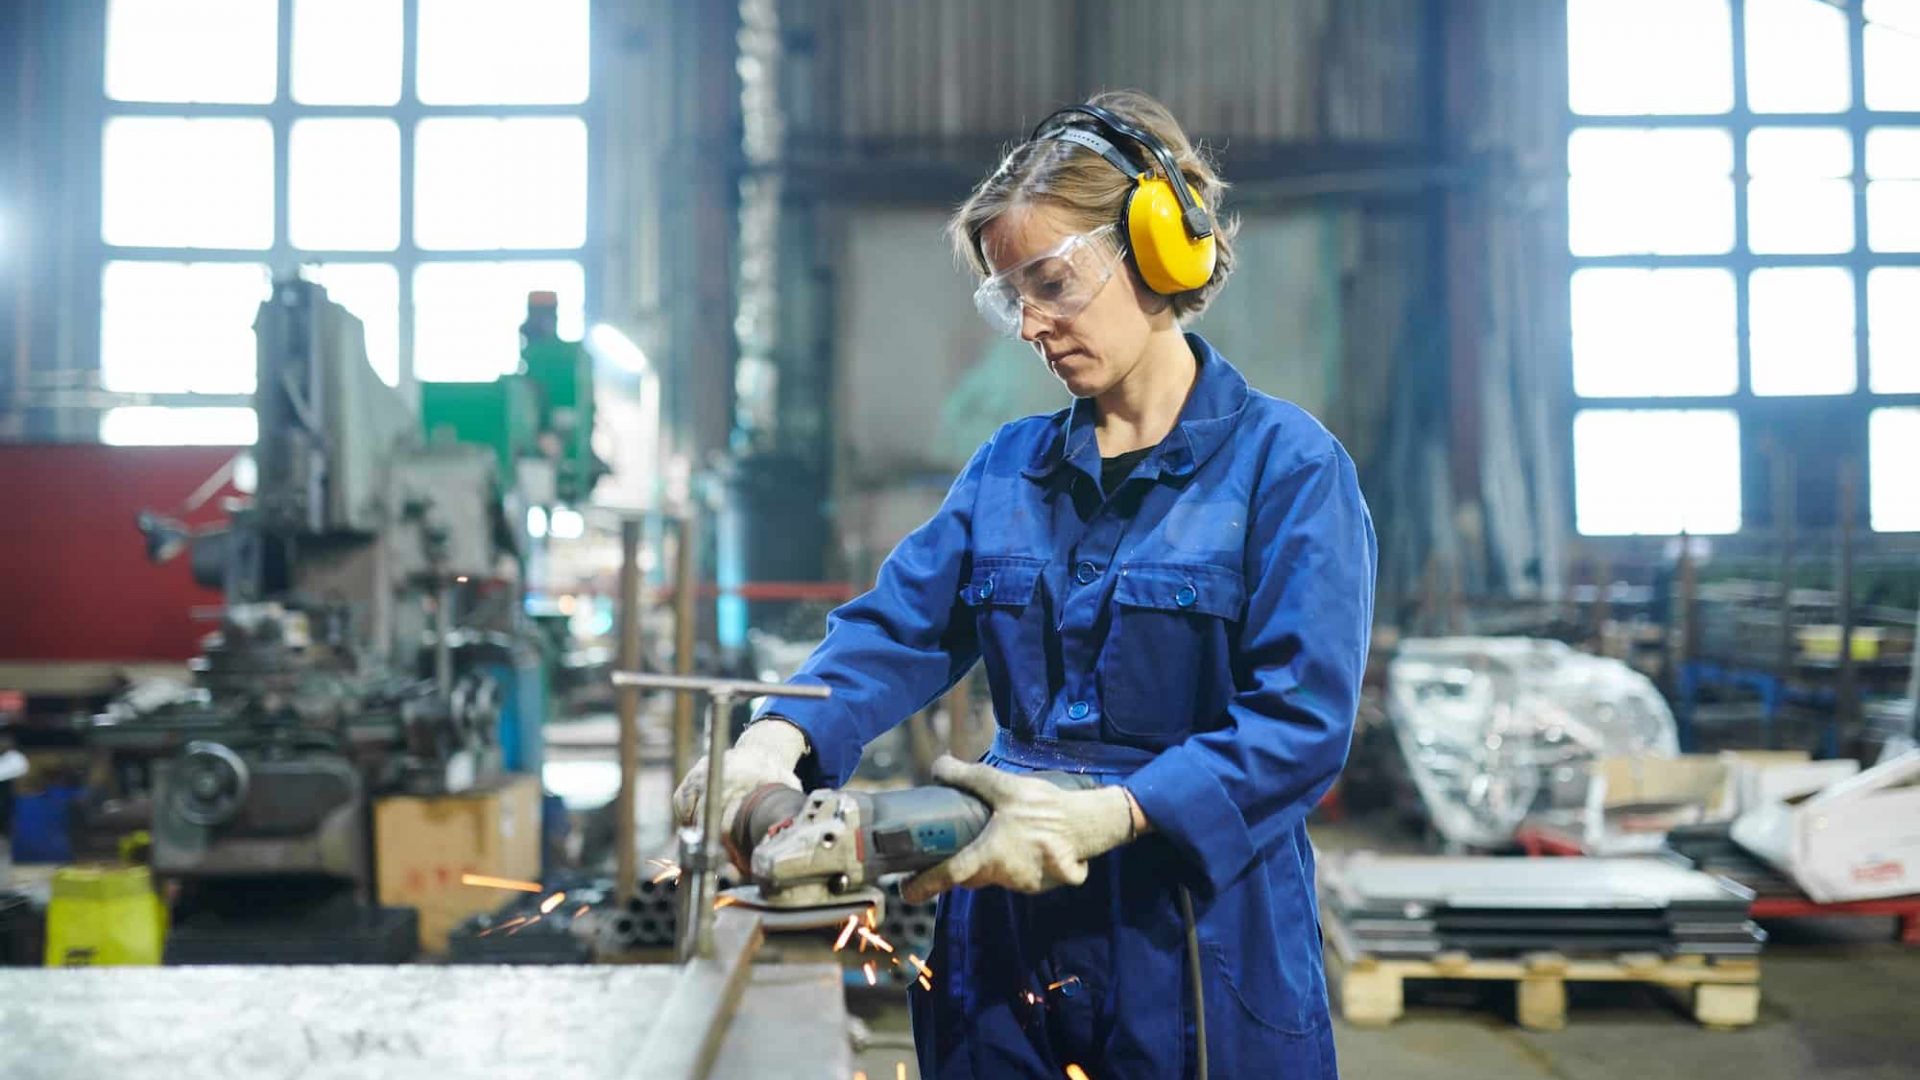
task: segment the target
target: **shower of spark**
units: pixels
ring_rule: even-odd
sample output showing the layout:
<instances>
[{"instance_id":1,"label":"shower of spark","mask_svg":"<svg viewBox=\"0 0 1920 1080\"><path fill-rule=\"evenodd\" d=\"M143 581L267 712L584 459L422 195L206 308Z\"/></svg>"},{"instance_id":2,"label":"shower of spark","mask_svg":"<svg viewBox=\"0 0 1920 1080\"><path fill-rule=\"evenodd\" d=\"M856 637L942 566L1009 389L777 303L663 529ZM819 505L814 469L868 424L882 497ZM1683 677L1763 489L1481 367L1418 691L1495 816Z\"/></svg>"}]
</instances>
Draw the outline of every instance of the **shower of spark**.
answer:
<instances>
[{"instance_id":1,"label":"shower of spark","mask_svg":"<svg viewBox=\"0 0 1920 1080\"><path fill-rule=\"evenodd\" d=\"M869 985L873 986L877 985L877 973L874 965L872 961L868 961L863 964L863 971L866 979Z\"/></svg>"},{"instance_id":2,"label":"shower of spark","mask_svg":"<svg viewBox=\"0 0 1920 1080\"><path fill-rule=\"evenodd\" d=\"M461 876L462 885L537 893L543 892L544 888L540 883L536 882L496 877L485 875L466 873Z\"/></svg>"},{"instance_id":3,"label":"shower of spark","mask_svg":"<svg viewBox=\"0 0 1920 1080\"><path fill-rule=\"evenodd\" d=\"M539 908L541 915L549 914L563 903L566 897L566 892L557 892L542 901Z\"/></svg>"},{"instance_id":4,"label":"shower of spark","mask_svg":"<svg viewBox=\"0 0 1920 1080\"><path fill-rule=\"evenodd\" d=\"M677 883L681 876L682 870L678 864L670 860L659 858L650 858L648 863L658 868L658 872L650 879L650 884L660 884L664 882L670 882Z\"/></svg>"},{"instance_id":5,"label":"shower of spark","mask_svg":"<svg viewBox=\"0 0 1920 1080\"><path fill-rule=\"evenodd\" d=\"M837 938L833 947L834 952L841 951L849 941L858 925L858 915L849 915L846 925L842 929Z\"/></svg>"}]
</instances>

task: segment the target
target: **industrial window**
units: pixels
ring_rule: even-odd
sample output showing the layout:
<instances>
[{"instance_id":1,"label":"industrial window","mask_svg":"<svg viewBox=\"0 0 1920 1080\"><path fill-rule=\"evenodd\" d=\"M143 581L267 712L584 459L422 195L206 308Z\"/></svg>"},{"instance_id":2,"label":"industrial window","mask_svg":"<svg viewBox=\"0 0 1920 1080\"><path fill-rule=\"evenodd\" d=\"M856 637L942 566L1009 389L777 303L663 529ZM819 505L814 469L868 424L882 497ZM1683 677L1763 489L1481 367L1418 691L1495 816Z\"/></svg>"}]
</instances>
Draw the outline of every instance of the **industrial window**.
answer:
<instances>
[{"instance_id":1,"label":"industrial window","mask_svg":"<svg viewBox=\"0 0 1920 1080\"><path fill-rule=\"evenodd\" d=\"M138 400L103 414L99 437L110 443L253 442L254 314L269 290L271 268L297 267L364 322L370 363L391 386L415 379L484 380L513 369L527 291L558 292L563 334L582 332L587 281L589 0L108 0L101 145L101 379L104 389Z\"/></svg>"},{"instance_id":2,"label":"industrial window","mask_svg":"<svg viewBox=\"0 0 1920 1080\"><path fill-rule=\"evenodd\" d=\"M1863 516L1876 531L1920 531L1920 262L1920 0L1568 0L1568 223L1576 528L1587 535L1722 534L1775 523L1769 469L1792 454L1800 518L1830 525L1841 463L1864 468Z\"/></svg>"}]
</instances>

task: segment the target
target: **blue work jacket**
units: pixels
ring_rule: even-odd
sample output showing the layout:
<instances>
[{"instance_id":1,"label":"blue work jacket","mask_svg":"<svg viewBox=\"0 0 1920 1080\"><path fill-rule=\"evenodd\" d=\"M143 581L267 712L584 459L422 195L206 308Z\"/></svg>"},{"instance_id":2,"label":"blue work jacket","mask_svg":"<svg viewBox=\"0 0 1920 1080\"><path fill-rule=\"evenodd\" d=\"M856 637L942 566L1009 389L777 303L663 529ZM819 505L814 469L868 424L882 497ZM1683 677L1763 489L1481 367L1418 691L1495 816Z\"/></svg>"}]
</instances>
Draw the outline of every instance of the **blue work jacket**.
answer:
<instances>
[{"instance_id":1,"label":"blue work jacket","mask_svg":"<svg viewBox=\"0 0 1920 1080\"><path fill-rule=\"evenodd\" d=\"M832 613L824 641L792 681L831 687L830 699L769 703L809 736L800 775L808 787L845 783L869 741L935 700L979 660L985 661L999 733L986 761L1010 770L1068 769L1127 786L1153 827L1150 834L1093 863L1087 885L1026 897L998 889L958 890L944 898L934 948L935 990L913 990L917 1048L924 1077L1055 1076L1071 1061L1098 1078L1191 1075L1195 1038L1179 887L1187 887L1197 914L1210 1071L1213 1076L1335 1076L1306 817L1337 776L1348 750L1370 634L1377 545L1351 460L1325 428L1300 408L1257 391L1198 335L1188 335L1199 372L1176 427L1110 494L1102 492L1092 402L1007 424L974 454L934 517L902 541L880 570L875 588Z\"/></svg>"}]
</instances>

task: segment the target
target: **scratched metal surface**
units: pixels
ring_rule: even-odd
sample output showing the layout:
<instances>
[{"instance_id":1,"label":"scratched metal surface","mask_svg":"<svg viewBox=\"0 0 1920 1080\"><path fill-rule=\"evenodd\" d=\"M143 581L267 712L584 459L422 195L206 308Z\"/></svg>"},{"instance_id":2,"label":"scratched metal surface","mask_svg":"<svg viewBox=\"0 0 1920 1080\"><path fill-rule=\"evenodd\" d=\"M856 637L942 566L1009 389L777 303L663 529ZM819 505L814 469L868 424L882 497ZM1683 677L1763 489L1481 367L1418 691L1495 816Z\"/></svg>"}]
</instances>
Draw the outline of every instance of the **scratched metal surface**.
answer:
<instances>
[{"instance_id":1,"label":"scratched metal surface","mask_svg":"<svg viewBox=\"0 0 1920 1080\"><path fill-rule=\"evenodd\" d=\"M634 1055L677 973L671 967L341 966L75 969L0 969L0 1076L12 1080L70 1080L81 1077L219 1080L455 1080L522 1077L559 1080L647 1075ZM759 995L789 987L792 974L771 966L759 970L728 1038L784 1043L780 1014L753 1005ZM844 1042L844 1005L837 991L818 1001L813 1016L786 1018L792 1025L824 1026ZM789 1065L819 1069L782 1075L845 1078L844 1051L837 1061L788 1060Z\"/></svg>"}]
</instances>

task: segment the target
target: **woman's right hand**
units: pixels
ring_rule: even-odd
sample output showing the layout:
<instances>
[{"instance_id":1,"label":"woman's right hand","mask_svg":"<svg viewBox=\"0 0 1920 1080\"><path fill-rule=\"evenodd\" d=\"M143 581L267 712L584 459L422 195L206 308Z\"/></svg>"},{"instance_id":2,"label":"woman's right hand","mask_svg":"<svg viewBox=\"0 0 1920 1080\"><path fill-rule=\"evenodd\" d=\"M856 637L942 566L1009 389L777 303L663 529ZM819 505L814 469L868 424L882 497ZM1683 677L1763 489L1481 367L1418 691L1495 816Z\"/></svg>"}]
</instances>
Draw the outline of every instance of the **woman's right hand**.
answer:
<instances>
[{"instance_id":1,"label":"woman's right hand","mask_svg":"<svg viewBox=\"0 0 1920 1080\"><path fill-rule=\"evenodd\" d=\"M745 796L764 784L774 783L800 790L802 786L794 770L807 749L806 735L793 723L774 717L766 717L748 727L723 759L721 803L723 832L731 827L732 816ZM696 824L704 808L708 773L708 760L704 755L690 770L674 793L674 806L679 823L684 826Z\"/></svg>"}]
</instances>

